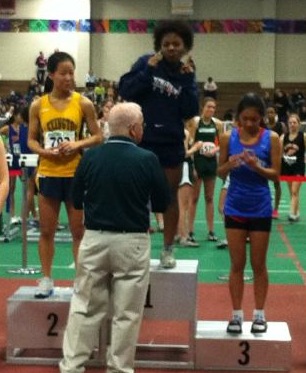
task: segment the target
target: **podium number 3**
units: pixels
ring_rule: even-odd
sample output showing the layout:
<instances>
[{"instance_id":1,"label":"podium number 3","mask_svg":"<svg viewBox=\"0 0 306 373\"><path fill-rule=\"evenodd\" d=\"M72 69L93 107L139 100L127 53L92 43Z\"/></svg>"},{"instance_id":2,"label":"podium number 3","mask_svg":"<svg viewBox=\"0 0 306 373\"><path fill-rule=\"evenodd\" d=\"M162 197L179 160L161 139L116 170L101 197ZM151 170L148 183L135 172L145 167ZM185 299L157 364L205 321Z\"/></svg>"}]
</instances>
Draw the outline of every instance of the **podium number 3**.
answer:
<instances>
[{"instance_id":1,"label":"podium number 3","mask_svg":"<svg viewBox=\"0 0 306 373\"><path fill-rule=\"evenodd\" d=\"M240 341L239 347L241 347L241 353L243 356L243 358L238 359L238 363L241 365L248 365L250 361L250 357L249 353L250 347L249 343L246 341L242 341L241 343Z\"/></svg>"},{"instance_id":2,"label":"podium number 3","mask_svg":"<svg viewBox=\"0 0 306 373\"><path fill-rule=\"evenodd\" d=\"M54 313L49 313L47 319L50 320L51 320L49 330L48 328L47 336L58 336L58 332L54 330L58 322L58 315Z\"/></svg>"}]
</instances>

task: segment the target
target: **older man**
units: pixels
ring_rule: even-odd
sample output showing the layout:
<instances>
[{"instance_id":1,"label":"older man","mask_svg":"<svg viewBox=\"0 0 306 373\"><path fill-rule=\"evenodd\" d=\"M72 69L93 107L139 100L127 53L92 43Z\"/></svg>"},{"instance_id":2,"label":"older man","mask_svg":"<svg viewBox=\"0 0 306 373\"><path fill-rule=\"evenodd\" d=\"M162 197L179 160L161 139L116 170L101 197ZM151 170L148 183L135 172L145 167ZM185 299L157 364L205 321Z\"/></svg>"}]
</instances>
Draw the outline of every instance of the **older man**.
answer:
<instances>
[{"instance_id":1,"label":"older man","mask_svg":"<svg viewBox=\"0 0 306 373\"><path fill-rule=\"evenodd\" d=\"M140 148L135 145L141 141L143 133L143 117L140 106L134 103L121 103L112 108L109 117L110 137L107 143L87 151L80 164L75 176L73 194L74 204L76 208L85 210L85 234L80 247L75 290L72 298L68 323L64 337L63 349L64 357L60 364L61 373L84 373L84 364L91 354L98 341L101 322L107 315L109 308L109 299L112 294L112 316L111 341L107 355L107 372L132 373L133 369L136 345L145 301L149 278L150 249L149 222L149 201L154 211L163 212L170 201L170 193L166 179L157 158L152 152Z\"/></svg>"}]
</instances>

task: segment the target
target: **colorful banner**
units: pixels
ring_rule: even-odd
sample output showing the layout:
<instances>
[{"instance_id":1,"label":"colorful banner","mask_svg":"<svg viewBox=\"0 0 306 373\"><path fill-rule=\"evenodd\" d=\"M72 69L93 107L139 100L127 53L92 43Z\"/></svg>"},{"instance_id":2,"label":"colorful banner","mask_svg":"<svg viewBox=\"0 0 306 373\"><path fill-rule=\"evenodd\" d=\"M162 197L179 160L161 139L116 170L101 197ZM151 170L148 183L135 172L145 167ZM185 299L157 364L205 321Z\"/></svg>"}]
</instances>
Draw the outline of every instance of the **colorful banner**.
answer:
<instances>
[{"instance_id":1,"label":"colorful banner","mask_svg":"<svg viewBox=\"0 0 306 373\"><path fill-rule=\"evenodd\" d=\"M60 20L58 24L58 31L61 32L72 32L77 31L77 26L76 28L77 22L77 21Z\"/></svg>"},{"instance_id":2,"label":"colorful banner","mask_svg":"<svg viewBox=\"0 0 306 373\"><path fill-rule=\"evenodd\" d=\"M131 33L147 33L147 21L145 20L129 20L128 23L128 32Z\"/></svg>"},{"instance_id":3,"label":"colorful banner","mask_svg":"<svg viewBox=\"0 0 306 373\"><path fill-rule=\"evenodd\" d=\"M109 25L109 21L107 20L91 20L91 32L96 33L108 33L110 28Z\"/></svg>"},{"instance_id":4,"label":"colorful banner","mask_svg":"<svg viewBox=\"0 0 306 373\"><path fill-rule=\"evenodd\" d=\"M29 21L27 20L23 20L13 19L15 20L11 20L10 25L10 32L18 32L16 33L23 32L29 32Z\"/></svg>"},{"instance_id":5,"label":"colorful banner","mask_svg":"<svg viewBox=\"0 0 306 373\"><path fill-rule=\"evenodd\" d=\"M91 20L87 19L79 20L50 20L8 19L0 18L0 32L74 32L97 33L119 33L142 34L152 33L158 20L133 19L127 20L122 19L102 20ZM306 34L306 20L278 20L272 19L254 20L232 19L226 20L193 20L189 22L195 33L201 34L214 33L237 34L252 33L250 34L259 33L294 34Z\"/></svg>"},{"instance_id":6,"label":"colorful banner","mask_svg":"<svg viewBox=\"0 0 306 373\"><path fill-rule=\"evenodd\" d=\"M49 32L49 21L45 20L30 20L29 23L29 31L32 32Z\"/></svg>"},{"instance_id":7,"label":"colorful banner","mask_svg":"<svg viewBox=\"0 0 306 373\"><path fill-rule=\"evenodd\" d=\"M110 20L110 25L109 32L112 33L128 33L128 20Z\"/></svg>"},{"instance_id":8,"label":"colorful banner","mask_svg":"<svg viewBox=\"0 0 306 373\"><path fill-rule=\"evenodd\" d=\"M58 30L59 21L57 20L50 20L49 23L49 32L57 32Z\"/></svg>"}]
</instances>

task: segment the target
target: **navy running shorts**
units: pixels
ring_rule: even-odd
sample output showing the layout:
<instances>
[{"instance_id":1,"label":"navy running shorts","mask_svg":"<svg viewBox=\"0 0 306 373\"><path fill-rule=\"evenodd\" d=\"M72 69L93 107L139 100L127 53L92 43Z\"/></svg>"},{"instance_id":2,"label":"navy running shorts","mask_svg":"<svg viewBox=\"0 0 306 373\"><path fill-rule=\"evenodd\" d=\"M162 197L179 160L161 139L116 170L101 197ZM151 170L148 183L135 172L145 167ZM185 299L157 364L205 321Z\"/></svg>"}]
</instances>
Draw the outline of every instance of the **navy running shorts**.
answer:
<instances>
[{"instance_id":1,"label":"navy running shorts","mask_svg":"<svg viewBox=\"0 0 306 373\"><path fill-rule=\"evenodd\" d=\"M225 215L225 228L232 229L239 229L249 231L260 231L269 232L271 231L272 221L272 216L270 217L256 218L258 217L242 217Z\"/></svg>"},{"instance_id":2,"label":"navy running shorts","mask_svg":"<svg viewBox=\"0 0 306 373\"><path fill-rule=\"evenodd\" d=\"M63 201L67 202L72 200L72 189L73 177L48 177L38 176L38 180L37 184L38 188L38 192L45 197L54 199L59 201Z\"/></svg>"}]
</instances>

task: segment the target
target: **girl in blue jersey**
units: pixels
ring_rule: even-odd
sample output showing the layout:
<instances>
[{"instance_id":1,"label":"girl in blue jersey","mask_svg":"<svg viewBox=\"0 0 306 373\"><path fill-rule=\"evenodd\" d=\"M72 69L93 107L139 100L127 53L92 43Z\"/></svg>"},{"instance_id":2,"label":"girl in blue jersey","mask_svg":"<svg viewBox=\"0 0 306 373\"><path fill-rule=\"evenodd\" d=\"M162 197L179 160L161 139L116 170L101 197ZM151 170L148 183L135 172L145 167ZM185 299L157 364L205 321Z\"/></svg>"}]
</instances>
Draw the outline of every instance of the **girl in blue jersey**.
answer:
<instances>
[{"instance_id":1,"label":"girl in blue jersey","mask_svg":"<svg viewBox=\"0 0 306 373\"><path fill-rule=\"evenodd\" d=\"M154 48L156 53L142 56L136 61L131 70L120 78L119 85L119 94L123 100L138 102L142 109L146 125L141 146L152 151L157 155L166 175L171 189L172 199L171 203L164 214L164 247L161 253L161 265L165 268L173 268L176 264L173 254L173 245L176 232L179 214L177 196L178 187L181 179L183 161L185 157L184 140L184 121L197 115L199 110L198 103L198 92L195 80L195 66L188 54L193 45L193 33L188 23L180 20L161 21L154 30ZM183 56L187 56L186 61L182 61Z\"/></svg>"},{"instance_id":2,"label":"girl in blue jersey","mask_svg":"<svg viewBox=\"0 0 306 373\"><path fill-rule=\"evenodd\" d=\"M229 287L233 309L233 314L227 328L228 333L241 333L243 320L242 302L244 283L243 275L246 262L246 238L250 237L250 259L254 277L254 286L255 308L253 314L252 333L261 333L267 331L267 323L265 318L264 307L268 289L268 275L266 265L266 259L272 220L272 203L268 181L278 181L280 169L281 150L279 136L274 132L261 127L265 113L265 105L259 96L253 93L247 93L238 104L237 113L238 126L220 137L220 154L218 174L223 180L230 174L230 182L224 206L225 224L231 262L231 266L229 282Z\"/></svg>"}]
</instances>

